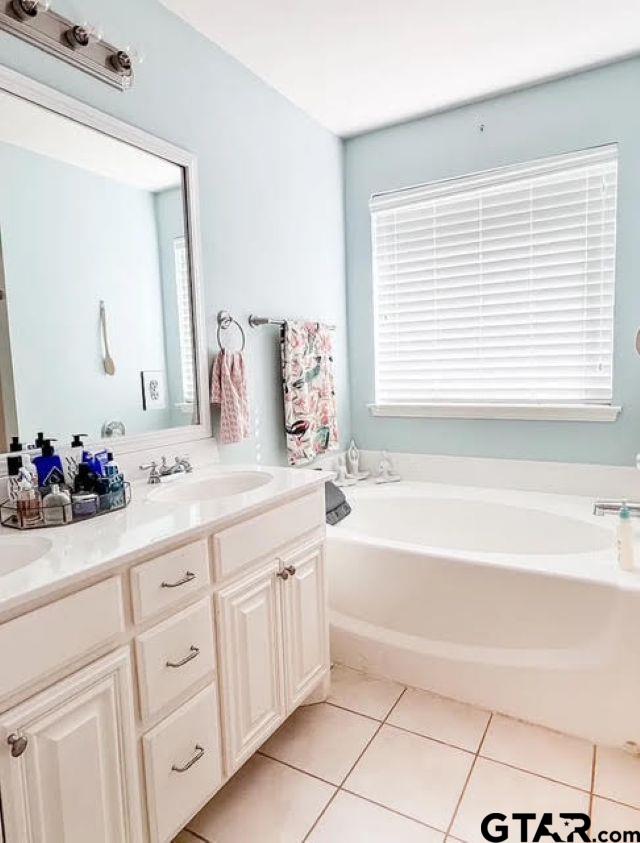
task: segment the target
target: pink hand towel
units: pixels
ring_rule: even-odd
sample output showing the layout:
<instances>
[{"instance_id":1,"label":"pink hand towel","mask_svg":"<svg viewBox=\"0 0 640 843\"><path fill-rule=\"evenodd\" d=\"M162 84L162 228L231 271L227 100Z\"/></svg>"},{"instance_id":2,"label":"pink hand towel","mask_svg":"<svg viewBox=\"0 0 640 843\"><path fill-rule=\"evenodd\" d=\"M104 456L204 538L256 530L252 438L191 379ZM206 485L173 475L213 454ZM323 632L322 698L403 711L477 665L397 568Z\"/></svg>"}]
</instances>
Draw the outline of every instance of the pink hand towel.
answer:
<instances>
[{"instance_id":1,"label":"pink hand towel","mask_svg":"<svg viewBox=\"0 0 640 843\"><path fill-rule=\"evenodd\" d=\"M224 444L231 444L240 442L250 437L250 417L245 363L243 351L227 352L223 350L219 353L214 362L211 379L211 404L220 404L221 410L219 441Z\"/></svg>"}]
</instances>

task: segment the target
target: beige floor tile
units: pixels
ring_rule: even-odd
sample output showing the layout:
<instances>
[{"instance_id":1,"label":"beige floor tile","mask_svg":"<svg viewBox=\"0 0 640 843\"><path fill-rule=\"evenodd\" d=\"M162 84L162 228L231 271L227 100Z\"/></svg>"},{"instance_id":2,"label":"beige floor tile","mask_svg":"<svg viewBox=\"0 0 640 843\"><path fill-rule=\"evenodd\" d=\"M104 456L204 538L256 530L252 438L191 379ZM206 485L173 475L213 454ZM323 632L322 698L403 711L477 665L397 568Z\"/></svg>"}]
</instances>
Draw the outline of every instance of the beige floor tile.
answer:
<instances>
[{"instance_id":1,"label":"beige floor tile","mask_svg":"<svg viewBox=\"0 0 640 843\"><path fill-rule=\"evenodd\" d=\"M592 809L592 830L597 833L604 831L640 831L640 811L595 796Z\"/></svg>"},{"instance_id":2,"label":"beige floor tile","mask_svg":"<svg viewBox=\"0 0 640 843\"><path fill-rule=\"evenodd\" d=\"M322 811L335 791L333 787L270 759L256 755L246 764L187 826L212 843L300 843ZM192 839L184 843L198 843Z\"/></svg>"},{"instance_id":3,"label":"beige floor tile","mask_svg":"<svg viewBox=\"0 0 640 843\"><path fill-rule=\"evenodd\" d=\"M341 791L335 798L308 839L308 843L442 843L443 834L358 797Z\"/></svg>"},{"instance_id":4,"label":"beige floor tile","mask_svg":"<svg viewBox=\"0 0 640 843\"><path fill-rule=\"evenodd\" d=\"M468 843L486 843L481 832L481 822L487 814L499 812L508 815L514 812L531 812L541 814L545 812L589 812L589 795L580 791L535 775L517 770L479 757L475 765L451 830L453 836ZM511 820L509 840L521 840L519 825ZM533 838L533 831L529 831L529 839Z\"/></svg>"},{"instance_id":5,"label":"beige floor tile","mask_svg":"<svg viewBox=\"0 0 640 843\"><path fill-rule=\"evenodd\" d=\"M475 707L441 697L426 691L408 688L388 719L389 723L454 745L475 752L479 745L490 717L490 713Z\"/></svg>"},{"instance_id":6,"label":"beige floor tile","mask_svg":"<svg viewBox=\"0 0 640 843\"><path fill-rule=\"evenodd\" d=\"M334 703L355 712L383 721L404 690L404 686L389 680L375 678L342 665L335 665L331 672L331 690L328 702Z\"/></svg>"},{"instance_id":7,"label":"beige floor tile","mask_svg":"<svg viewBox=\"0 0 640 843\"><path fill-rule=\"evenodd\" d=\"M441 830L446 830L464 786L473 758L469 753L384 725L345 783L345 788Z\"/></svg>"},{"instance_id":8,"label":"beige floor tile","mask_svg":"<svg viewBox=\"0 0 640 843\"><path fill-rule=\"evenodd\" d=\"M261 749L265 754L336 784L340 784L379 726L375 721L330 705L323 703L299 708L267 742Z\"/></svg>"},{"instance_id":9,"label":"beige floor tile","mask_svg":"<svg viewBox=\"0 0 640 843\"><path fill-rule=\"evenodd\" d=\"M482 756L507 763L537 774L555 779L566 784L585 789L590 791L593 760L593 745L587 741L499 715L494 715L481 749Z\"/></svg>"},{"instance_id":10,"label":"beige floor tile","mask_svg":"<svg viewBox=\"0 0 640 843\"><path fill-rule=\"evenodd\" d=\"M623 750L597 746L594 791L599 795L640 808L640 758Z\"/></svg>"}]
</instances>

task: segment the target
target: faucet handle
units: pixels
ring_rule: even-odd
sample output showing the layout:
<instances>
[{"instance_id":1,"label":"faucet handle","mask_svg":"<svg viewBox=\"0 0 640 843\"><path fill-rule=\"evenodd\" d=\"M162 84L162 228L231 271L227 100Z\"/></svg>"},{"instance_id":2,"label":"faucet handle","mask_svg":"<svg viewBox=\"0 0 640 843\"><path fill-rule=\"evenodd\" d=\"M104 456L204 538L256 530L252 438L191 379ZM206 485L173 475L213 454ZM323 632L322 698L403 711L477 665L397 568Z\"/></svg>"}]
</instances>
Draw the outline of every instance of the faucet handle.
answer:
<instances>
[{"instance_id":1,"label":"faucet handle","mask_svg":"<svg viewBox=\"0 0 640 843\"><path fill-rule=\"evenodd\" d=\"M193 469L189 456L176 456L175 461L176 459L176 465L180 465L186 473L192 473Z\"/></svg>"},{"instance_id":2,"label":"faucet handle","mask_svg":"<svg viewBox=\"0 0 640 843\"><path fill-rule=\"evenodd\" d=\"M144 471L157 468L157 462L153 460L148 464L143 464L139 465L139 469Z\"/></svg>"}]
</instances>

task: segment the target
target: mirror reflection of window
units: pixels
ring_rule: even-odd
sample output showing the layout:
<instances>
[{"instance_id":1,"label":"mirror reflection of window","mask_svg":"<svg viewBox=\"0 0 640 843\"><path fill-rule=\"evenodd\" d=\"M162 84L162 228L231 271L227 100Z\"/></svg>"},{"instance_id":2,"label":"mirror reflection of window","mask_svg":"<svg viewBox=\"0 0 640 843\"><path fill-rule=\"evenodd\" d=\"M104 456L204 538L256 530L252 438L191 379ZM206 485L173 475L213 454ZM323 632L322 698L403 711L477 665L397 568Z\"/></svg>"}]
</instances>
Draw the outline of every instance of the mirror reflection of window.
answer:
<instances>
[{"instance_id":1,"label":"mirror reflection of window","mask_svg":"<svg viewBox=\"0 0 640 843\"><path fill-rule=\"evenodd\" d=\"M194 344L193 339L191 297L188 256L186 242L184 236L174 239L175 273L176 293L178 313L178 326L182 383L182 403L187 406L193 406L196 396L194 364Z\"/></svg>"}]
</instances>

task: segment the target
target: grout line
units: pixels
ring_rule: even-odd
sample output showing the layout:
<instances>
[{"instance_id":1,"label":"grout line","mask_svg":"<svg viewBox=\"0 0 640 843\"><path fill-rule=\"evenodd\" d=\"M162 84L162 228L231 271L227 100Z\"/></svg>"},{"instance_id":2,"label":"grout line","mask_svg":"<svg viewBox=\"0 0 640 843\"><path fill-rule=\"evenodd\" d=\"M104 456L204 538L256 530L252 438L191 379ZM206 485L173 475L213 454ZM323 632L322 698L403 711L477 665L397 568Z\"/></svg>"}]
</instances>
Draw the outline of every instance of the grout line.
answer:
<instances>
[{"instance_id":1,"label":"grout line","mask_svg":"<svg viewBox=\"0 0 640 843\"><path fill-rule=\"evenodd\" d=\"M594 796L595 779L596 761L596 745L594 744L593 748L592 759L591 782L590 786L589 809L589 817L591 817L593 812Z\"/></svg>"},{"instance_id":2,"label":"grout line","mask_svg":"<svg viewBox=\"0 0 640 843\"><path fill-rule=\"evenodd\" d=\"M283 765L312 778L317 780L334 788L340 786L335 783L321 777L315 774L296 766L293 764L274 757L260 749L256 751L256 754Z\"/></svg>"},{"instance_id":3,"label":"grout line","mask_svg":"<svg viewBox=\"0 0 640 843\"><path fill-rule=\"evenodd\" d=\"M367 719L371 720L375 722L380 723L384 722L383 719L371 716L347 707L333 702L326 701L319 704L325 704L343 711L354 714Z\"/></svg>"},{"instance_id":4,"label":"grout line","mask_svg":"<svg viewBox=\"0 0 640 843\"><path fill-rule=\"evenodd\" d=\"M388 718L406 691L405 687L383 721L374 721L379 723L377 728L340 783L331 798L320 813L311 827L303 839L302 843L305 843L342 788L344 784L380 731Z\"/></svg>"},{"instance_id":5,"label":"grout line","mask_svg":"<svg viewBox=\"0 0 640 843\"><path fill-rule=\"evenodd\" d=\"M493 718L493 713L491 713L488 720L467 776L450 821L445 831L445 841L450 835L457 815L465 794L474 769L477 761L480 756L480 752Z\"/></svg>"},{"instance_id":6,"label":"grout line","mask_svg":"<svg viewBox=\"0 0 640 843\"><path fill-rule=\"evenodd\" d=\"M181 833L187 832L186 833L192 836L196 839L205 843L212 843L208 839L193 831L188 828L184 828Z\"/></svg>"},{"instance_id":7,"label":"grout line","mask_svg":"<svg viewBox=\"0 0 640 843\"><path fill-rule=\"evenodd\" d=\"M326 704L371 720L401 731L457 750L472 756L479 755L484 759L503 766L567 787L580 792L590 794L592 789L577 786L541 773L534 772L526 768L489 756L482 755L480 750L472 750L449 742L442 739L406 728L387 721L403 694L404 690L383 721L346 707L327 702ZM490 716L487 727L491 721L494 712L489 712ZM484 737L484 733L480 744L481 748Z\"/></svg>"},{"instance_id":8,"label":"grout line","mask_svg":"<svg viewBox=\"0 0 640 843\"><path fill-rule=\"evenodd\" d=\"M436 827L414 817L408 814L402 812L396 809L351 790L349 788L342 786L340 791L377 806L383 809L415 823L419 825L444 834L443 829L441 829Z\"/></svg>"}]
</instances>

